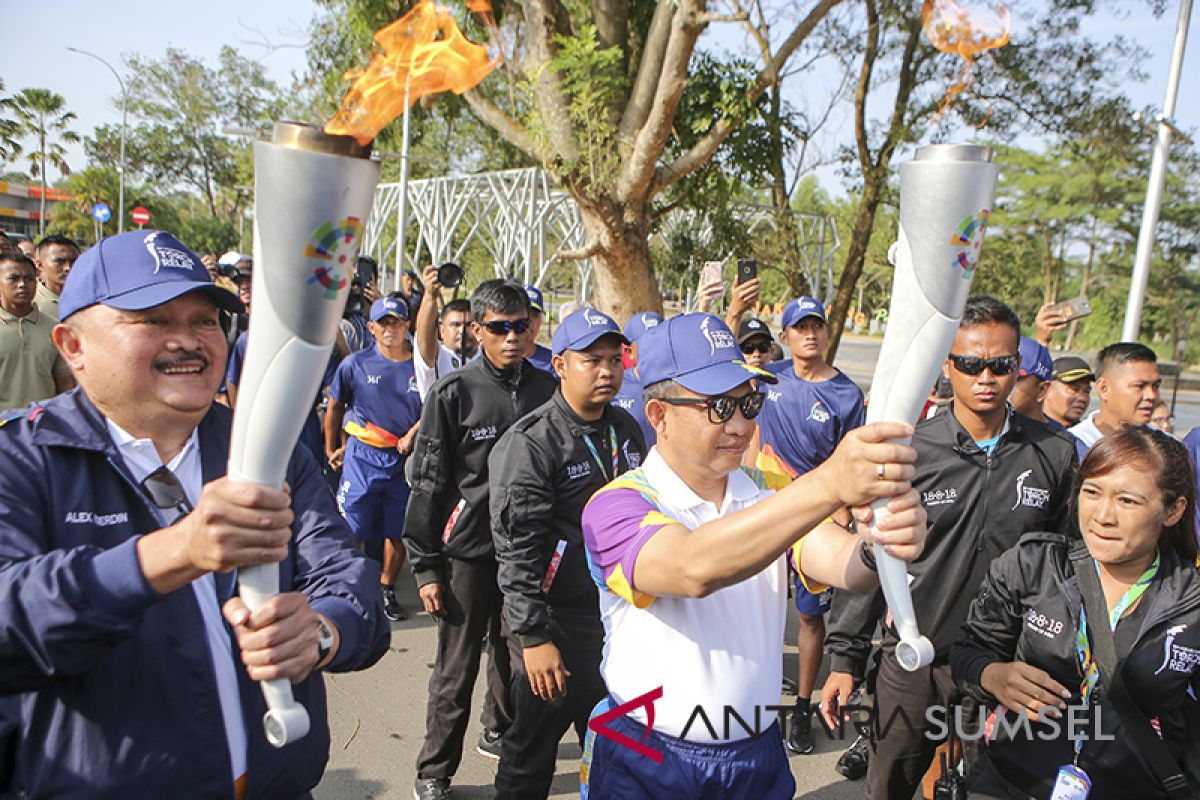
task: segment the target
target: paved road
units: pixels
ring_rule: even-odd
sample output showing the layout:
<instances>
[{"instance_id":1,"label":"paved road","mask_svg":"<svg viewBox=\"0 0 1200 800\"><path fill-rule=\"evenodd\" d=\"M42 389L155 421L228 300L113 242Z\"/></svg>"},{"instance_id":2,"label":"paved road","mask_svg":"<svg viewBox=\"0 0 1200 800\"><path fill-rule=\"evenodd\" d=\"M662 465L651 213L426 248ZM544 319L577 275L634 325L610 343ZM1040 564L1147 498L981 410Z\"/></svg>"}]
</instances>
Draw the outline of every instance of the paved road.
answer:
<instances>
[{"instance_id":1,"label":"paved road","mask_svg":"<svg viewBox=\"0 0 1200 800\"><path fill-rule=\"evenodd\" d=\"M366 800L370 798L411 798L415 759L423 737L426 688L434 656L435 638L432 618L420 613L404 623L394 623L391 647L380 662L367 672L327 677L332 742L328 771L315 793L317 800ZM797 797L830 800L847 800L864 796L862 782L850 783L832 770L842 747L819 731L815 733L817 753L790 757L798 788ZM473 748L480 731L476 711L467 734L468 746L454 784L454 797L460 800L480 800L490 798L496 763L477 754ZM560 746L558 769L552 788L551 798L578 798L579 748L571 731ZM401 578L401 602L410 610L419 607L414 587ZM796 667L794 643L785 654L785 672L794 680ZM795 643L794 625L786 638ZM476 704L482 695L481 685L476 688Z\"/></svg>"},{"instance_id":2,"label":"paved road","mask_svg":"<svg viewBox=\"0 0 1200 800\"><path fill-rule=\"evenodd\" d=\"M423 736L426 687L434 655L435 638L432 619L421 613L407 622L394 624L391 648L378 665L364 673L327 677L332 735L332 747L327 774L315 793L318 800L357 800L411 797L415 760ZM817 731L817 752L807 756L791 756L791 765L797 780L799 798L840 800L865 796L862 784L846 782L832 768L845 743L833 742ZM495 763L476 754L473 747L481 729L474 717L467 736L468 748L456 779L454 796L463 800L489 798ZM880 340L866 337L848 337L842 346L837 365L868 390ZM551 791L554 798L578 797L578 748L569 735L560 748L559 768ZM1200 423L1200 392L1180 392L1177 414L1181 434ZM401 577L402 602L412 611L419 606L411 581ZM795 679L795 645L788 646L784 661L786 674ZM794 620L786 640L795 643Z\"/></svg>"}]
</instances>

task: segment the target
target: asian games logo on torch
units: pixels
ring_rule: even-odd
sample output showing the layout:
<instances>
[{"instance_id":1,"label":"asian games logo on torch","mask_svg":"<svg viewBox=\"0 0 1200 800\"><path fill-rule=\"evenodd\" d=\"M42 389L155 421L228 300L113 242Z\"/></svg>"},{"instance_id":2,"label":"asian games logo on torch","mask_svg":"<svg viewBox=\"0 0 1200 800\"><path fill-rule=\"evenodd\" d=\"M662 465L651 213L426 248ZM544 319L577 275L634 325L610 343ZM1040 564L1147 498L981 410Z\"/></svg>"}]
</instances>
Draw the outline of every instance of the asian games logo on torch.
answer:
<instances>
[{"instance_id":1,"label":"asian games logo on torch","mask_svg":"<svg viewBox=\"0 0 1200 800\"><path fill-rule=\"evenodd\" d=\"M983 241L987 226L987 220L990 213L990 209L983 209L978 215L965 217L959 223L957 232L950 237L949 243L964 248L959 250L951 261L951 266L961 269L963 278L969 280L973 275L981 252Z\"/></svg>"},{"instance_id":2,"label":"asian games logo on torch","mask_svg":"<svg viewBox=\"0 0 1200 800\"><path fill-rule=\"evenodd\" d=\"M314 267L313 274L306 280L309 285L320 284L324 289L324 297L328 300L336 299L341 291L348 286L350 274L355 265L358 247L358 239L362 229L361 221L356 217L348 217L335 224L327 221L313 232L310 242L306 244L304 254L306 258L317 259L323 262Z\"/></svg>"}]
</instances>

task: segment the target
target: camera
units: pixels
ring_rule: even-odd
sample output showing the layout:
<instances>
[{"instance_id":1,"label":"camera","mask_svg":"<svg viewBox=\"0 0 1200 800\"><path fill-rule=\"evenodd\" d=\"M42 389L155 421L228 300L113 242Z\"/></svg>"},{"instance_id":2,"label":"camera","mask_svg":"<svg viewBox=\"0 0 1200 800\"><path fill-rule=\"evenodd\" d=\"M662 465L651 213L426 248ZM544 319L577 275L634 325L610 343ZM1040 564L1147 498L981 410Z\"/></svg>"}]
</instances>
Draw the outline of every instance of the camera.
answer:
<instances>
[{"instance_id":1,"label":"camera","mask_svg":"<svg viewBox=\"0 0 1200 800\"><path fill-rule=\"evenodd\" d=\"M449 288L454 288L458 286L462 283L464 276L464 272L461 266L453 262L447 262L438 267L437 274L439 283L444 287Z\"/></svg>"}]
</instances>

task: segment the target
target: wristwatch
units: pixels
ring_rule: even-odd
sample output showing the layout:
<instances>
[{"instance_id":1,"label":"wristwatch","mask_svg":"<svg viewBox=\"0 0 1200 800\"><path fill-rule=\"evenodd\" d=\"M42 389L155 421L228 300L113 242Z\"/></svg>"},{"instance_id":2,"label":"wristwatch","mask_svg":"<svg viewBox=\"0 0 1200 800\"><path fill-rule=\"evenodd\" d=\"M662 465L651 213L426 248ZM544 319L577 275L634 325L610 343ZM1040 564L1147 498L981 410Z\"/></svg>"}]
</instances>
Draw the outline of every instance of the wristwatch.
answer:
<instances>
[{"instance_id":1,"label":"wristwatch","mask_svg":"<svg viewBox=\"0 0 1200 800\"><path fill-rule=\"evenodd\" d=\"M335 643L336 638L333 629L324 617L318 616L317 621L318 643L318 665L323 665L328 657Z\"/></svg>"}]
</instances>

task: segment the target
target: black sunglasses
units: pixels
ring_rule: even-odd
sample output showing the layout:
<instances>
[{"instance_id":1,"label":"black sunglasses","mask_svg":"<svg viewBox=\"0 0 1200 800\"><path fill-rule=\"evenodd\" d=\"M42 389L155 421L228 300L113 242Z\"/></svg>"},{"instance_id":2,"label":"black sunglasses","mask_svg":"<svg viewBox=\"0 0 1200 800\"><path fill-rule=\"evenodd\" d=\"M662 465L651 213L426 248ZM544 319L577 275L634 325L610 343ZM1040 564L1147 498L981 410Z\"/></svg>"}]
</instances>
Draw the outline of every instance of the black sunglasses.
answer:
<instances>
[{"instance_id":1,"label":"black sunglasses","mask_svg":"<svg viewBox=\"0 0 1200 800\"><path fill-rule=\"evenodd\" d=\"M987 370L997 377L1007 375L1017 370L1021 358L1017 355L1000 356L986 359L980 357L949 354L949 358L958 372L971 376L976 376Z\"/></svg>"},{"instance_id":2,"label":"black sunglasses","mask_svg":"<svg viewBox=\"0 0 1200 800\"><path fill-rule=\"evenodd\" d=\"M751 420L757 417L761 411L765 398L765 392L753 392L740 398L726 395L719 395L706 398L664 398L663 402L669 405L678 406L693 406L706 408L710 422L714 424L721 424L731 419L735 411L740 408L742 414L745 419Z\"/></svg>"},{"instance_id":3,"label":"black sunglasses","mask_svg":"<svg viewBox=\"0 0 1200 800\"><path fill-rule=\"evenodd\" d=\"M190 513L193 509L180 482L175 474L164 465L150 473L141 481L140 486L144 492L160 510L174 510L178 512L177 518Z\"/></svg>"},{"instance_id":4,"label":"black sunglasses","mask_svg":"<svg viewBox=\"0 0 1200 800\"><path fill-rule=\"evenodd\" d=\"M492 334L498 336L505 336L510 332L514 332L519 335L529 329L531 321L528 317L515 320L496 320L480 323L482 327L486 329Z\"/></svg>"},{"instance_id":5,"label":"black sunglasses","mask_svg":"<svg viewBox=\"0 0 1200 800\"><path fill-rule=\"evenodd\" d=\"M770 343L766 342L761 342L755 343L747 341L743 343L739 346L742 353L746 355L757 352L763 354L769 353L772 348Z\"/></svg>"}]
</instances>

